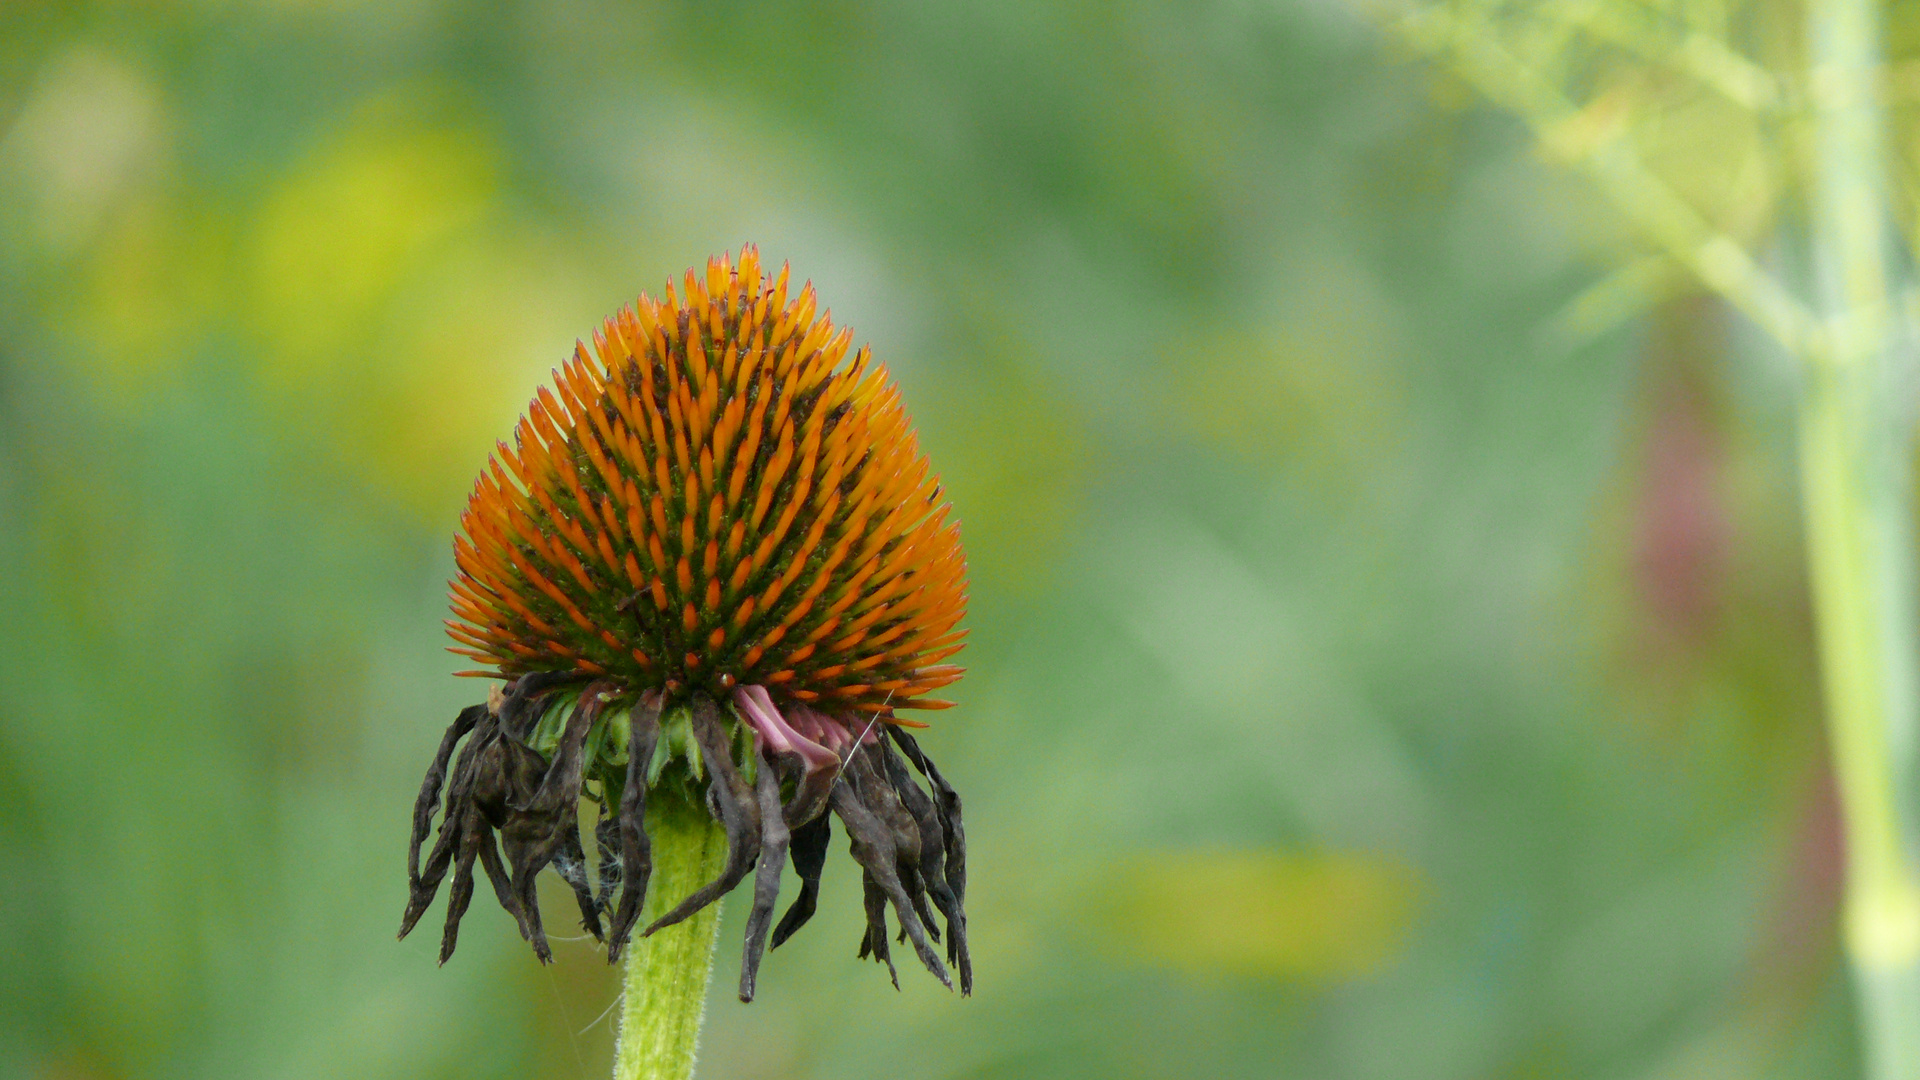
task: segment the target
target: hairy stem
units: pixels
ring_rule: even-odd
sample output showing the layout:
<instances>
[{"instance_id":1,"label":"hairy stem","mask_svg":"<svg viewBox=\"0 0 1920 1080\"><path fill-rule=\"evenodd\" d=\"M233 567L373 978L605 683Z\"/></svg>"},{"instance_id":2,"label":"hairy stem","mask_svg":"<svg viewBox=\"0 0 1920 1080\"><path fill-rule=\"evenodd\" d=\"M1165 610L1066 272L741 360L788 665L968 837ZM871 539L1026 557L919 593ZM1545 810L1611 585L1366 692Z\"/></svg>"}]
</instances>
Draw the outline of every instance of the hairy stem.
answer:
<instances>
[{"instance_id":1,"label":"hairy stem","mask_svg":"<svg viewBox=\"0 0 1920 1080\"><path fill-rule=\"evenodd\" d=\"M628 947L625 988L614 1073L615 1080L688 1080L693 1073L722 902L717 901L681 922L646 938L636 937ZM701 807L686 805L674 798L661 798L648 803L647 823L652 842L653 870L638 927L646 927L680 900L722 873L727 859L726 833Z\"/></svg>"},{"instance_id":2,"label":"hairy stem","mask_svg":"<svg viewBox=\"0 0 1920 1080\"><path fill-rule=\"evenodd\" d=\"M1885 119L1878 102L1881 56L1876 0L1812 0L1807 11L1815 144L1812 222L1824 347L1807 369L1802 405L1800 457L1810 565L1831 744L1846 834L1845 943L1859 1001L1867 1075L1873 1080L1920 1080L1920 831L1916 831L1915 725L1920 716L1916 671L1920 650L1914 607L1911 432L1901 335L1895 333L1888 249L1893 235L1886 188Z\"/></svg>"}]
</instances>

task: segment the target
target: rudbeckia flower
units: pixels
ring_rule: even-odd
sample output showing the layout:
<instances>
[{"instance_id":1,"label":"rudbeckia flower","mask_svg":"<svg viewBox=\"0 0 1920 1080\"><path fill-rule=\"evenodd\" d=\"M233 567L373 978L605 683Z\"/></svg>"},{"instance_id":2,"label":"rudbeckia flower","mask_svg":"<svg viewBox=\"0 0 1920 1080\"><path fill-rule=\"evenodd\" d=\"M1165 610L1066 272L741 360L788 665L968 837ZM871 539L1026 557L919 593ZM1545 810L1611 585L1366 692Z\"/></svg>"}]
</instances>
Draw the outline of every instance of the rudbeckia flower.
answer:
<instances>
[{"instance_id":1,"label":"rudbeckia flower","mask_svg":"<svg viewBox=\"0 0 1920 1080\"><path fill-rule=\"evenodd\" d=\"M755 874L739 989L749 1001L765 945L778 946L812 916L835 816L864 875L867 928L860 953L891 965L887 908L927 969L951 987L950 962L970 993L961 800L908 730L927 726L902 714L950 705L929 695L962 674L942 661L961 648L968 581L958 533L887 371L817 308L811 284L789 298L787 268L766 277L752 246L735 263L724 257L611 318L539 392L475 486L456 543L450 633L482 668L461 674L504 680L448 727L414 805L404 937L452 872L440 961L452 955L478 863L539 959L551 959L535 892L535 875L550 865L573 889L584 925L617 961L633 934L652 870L649 810L692 808L725 826L725 870L640 931L644 936L688 918ZM802 889L776 927L772 919L784 861L791 859ZM579 828L581 800L597 808L597 867L590 867ZM422 864L436 809L442 810L438 838Z\"/></svg>"}]
</instances>

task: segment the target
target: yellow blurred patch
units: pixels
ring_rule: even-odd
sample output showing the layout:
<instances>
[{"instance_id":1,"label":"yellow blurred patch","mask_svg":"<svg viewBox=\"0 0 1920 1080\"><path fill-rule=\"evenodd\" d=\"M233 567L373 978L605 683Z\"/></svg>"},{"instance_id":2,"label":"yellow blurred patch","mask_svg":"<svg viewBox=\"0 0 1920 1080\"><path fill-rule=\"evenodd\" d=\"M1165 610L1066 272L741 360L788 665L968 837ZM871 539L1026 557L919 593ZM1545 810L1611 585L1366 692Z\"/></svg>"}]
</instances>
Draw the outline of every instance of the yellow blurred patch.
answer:
<instances>
[{"instance_id":1,"label":"yellow blurred patch","mask_svg":"<svg viewBox=\"0 0 1920 1080\"><path fill-rule=\"evenodd\" d=\"M160 172L168 155L168 108L157 84L140 69L91 45L79 45L55 54L41 66L30 94L0 132L0 179L21 179L33 209L31 219L41 240L57 253L70 254L84 248L102 222L130 191L140 190Z\"/></svg>"},{"instance_id":2,"label":"yellow blurred patch","mask_svg":"<svg viewBox=\"0 0 1920 1080\"><path fill-rule=\"evenodd\" d=\"M222 269L219 251L225 226L208 213L191 211L168 199L156 196L137 201L105 227L86 267L83 287L74 293L78 306L65 325L86 330L90 356L87 372L111 408L135 414L178 379L186 354L221 311Z\"/></svg>"},{"instance_id":3,"label":"yellow blurred patch","mask_svg":"<svg viewBox=\"0 0 1920 1080\"><path fill-rule=\"evenodd\" d=\"M1236 326L1191 338L1187 346L1169 355L1165 366L1169 418L1182 432L1253 464L1278 463L1297 470L1309 481L1339 484L1374 466L1397 448L1404 410L1404 389L1397 365L1402 349L1391 330L1392 314L1364 274L1331 258L1291 284L1268 326Z\"/></svg>"},{"instance_id":4,"label":"yellow blurred patch","mask_svg":"<svg viewBox=\"0 0 1920 1080\"><path fill-rule=\"evenodd\" d=\"M1701 91L1686 100L1636 116L1632 134L1646 162L1690 204L1703 212L1709 220L1738 239L1755 237L1774 219L1778 193L1772 151L1759 115L1715 93Z\"/></svg>"},{"instance_id":5,"label":"yellow blurred patch","mask_svg":"<svg viewBox=\"0 0 1920 1080\"><path fill-rule=\"evenodd\" d=\"M1066 550L1078 518L1089 450L1080 408L1029 374L1037 363L1004 340L980 345L973 364L951 373L930 391L909 395L908 404L928 426L927 452L949 486L959 516L973 579L1016 590L1033 590L1047 582Z\"/></svg>"},{"instance_id":6,"label":"yellow blurred patch","mask_svg":"<svg viewBox=\"0 0 1920 1080\"><path fill-rule=\"evenodd\" d=\"M365 403L360 420L367 436L356 452L375 487L397 502L430 517L448 516L463 503L472 480L483 468L496 439L511 439L511 427L535 392L570 351L578 335L599 318L578 299L596 293L575 279L555 254L525 240L490 239L453 254L437 267L436 278L400 300L383 343L391 349L380 396Z\"/></svg>"},{"instance_id":7,"label":"yellow blurred patch","mask_svg":"<svg viewBox=\"0 0 1920 1080\"><path fill-rule=\"evenodd\" d=\"M288 386L324 384L347 357L350 345L367 333L399 288L443 246L480 225L494 194L494 154L487 142L469 130L442 125L422 110L384 100L363 108L344 134L287 177L263 205L252 237L253 322L272 350L267 378Z\"/></svg>"},{"instance_id":8,"label":"yellow blurred patch","mask_svg":"<svg viewBox=\"0 0 1920 1080\"><path fill-rule=\"evenodd\" d=\"M449 522L496 438L504 437L546 371L560 362L593 316L567 297L586 294L549 246L504 221L496 199L497 151L477 129L433 105L432 93L413 90L368 103L286 177L262 205L245 248L252 302L247 316L260 350L254 388L297 436L316 447L315 467L347 470L371 492L431 523Z\"/></svg>"},{"instance_id":9,"label":"yellow blurred patch","mask_svg":"<svg viewBox=\"0 0 1920 1080\"><path fill-rule=\"evenodd\" d=\"M1172 850L1126 858L1104 877L1090 906L1113 945L1139 962L1199 976L1222 975L1307 982L1342 982L1379 970L1401 954L1409 936L1423 886L1415 869L1382 856L1293 854L1262 850Z\"/></svg>"},{"instance_id":10,"label":"yellow blurred patch","mask_svg":"<svg viewBox=\"0 0 1920 1080\"><path fill-rule=\"evenodd\" d=\"M1390 402L1381 397L1383 373L1351 360L1351 353L1320 354L1289 343L1260 343L1244 339L1220 339L1203 346L1190 361L1179 365L1181 378L1173 397L1180 418L1191 433L1233 455L1255 462L1284 460L1304 466L1309 474L1346 475L1375 456L1378 446L1392 434Z\"/></svg>"}]
</instances>

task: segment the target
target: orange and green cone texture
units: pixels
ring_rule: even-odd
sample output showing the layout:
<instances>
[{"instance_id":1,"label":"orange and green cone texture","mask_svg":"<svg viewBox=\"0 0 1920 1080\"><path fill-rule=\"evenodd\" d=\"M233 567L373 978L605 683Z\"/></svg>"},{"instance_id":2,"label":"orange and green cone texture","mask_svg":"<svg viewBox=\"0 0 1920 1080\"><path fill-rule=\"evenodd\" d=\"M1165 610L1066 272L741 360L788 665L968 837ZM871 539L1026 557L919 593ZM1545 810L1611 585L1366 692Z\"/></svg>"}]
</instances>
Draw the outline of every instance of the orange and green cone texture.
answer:
<instances>
[{"instance_id":1,"label":"orange and green cone texture","mask_svg":"<svg viewBox=\"0 0 1920 1080\"><path fill-rule=\"evenodd\" d=\"M739 995L751 1000L760 958L811 919L834 816L840 819L863 871L867 928L859 953L891 966L887 908L924 966L943 982L972 989L964 907L966 864L960 798L910 733L898 710L948 707L930 695L962 674L943 661L961 648L968 587L960 537L886 370L817 308L810 284L790 298L786 268L769 279L749 246L735 263L723 257L610 319L544 386L476 484L455 542L452 634L483 668L461 673L505 680L485 704L465 709L446 731L414 805L405 937L452 874L440 958L451 956L479 867L542 961L550 957L533 879L550 865L571 885L586 929L617 959L634 931L655 862L648 813L714 818L728 836L725 870L640 931L643 937L691 917L756 872ZM579 828L580 801L598 806L596 888ZM789 855L803 888L776 927L771 916ZM944 940L933 914L945 917L946 963L931 946ZM421 860L437 809L440 836Z\"/></svg>"},{"instance_id":2,"label":"orange and green cone texture","mask_svg":"<svg viewBox=\"0 0 1920 1080\"><path fill-rule=\"evenodd\" d=\"M768 281L751 246L735 266L724 256L685 276L683 298L670 283L661 302L645 296L613 318L541 389L515 433L477 483L461 525L449 631L489 677L567 669L615 678L630 688L701 687L720 697L737 685L760 685L800 701L869 712L943 708L949 703L924 696L957 678L961 669L938 662L959 649L968 582L959 537L887 371L863 347L848 360L851 330L836 329L808 285L789 297L787 269Z\"/></svg>"}]
</instances>

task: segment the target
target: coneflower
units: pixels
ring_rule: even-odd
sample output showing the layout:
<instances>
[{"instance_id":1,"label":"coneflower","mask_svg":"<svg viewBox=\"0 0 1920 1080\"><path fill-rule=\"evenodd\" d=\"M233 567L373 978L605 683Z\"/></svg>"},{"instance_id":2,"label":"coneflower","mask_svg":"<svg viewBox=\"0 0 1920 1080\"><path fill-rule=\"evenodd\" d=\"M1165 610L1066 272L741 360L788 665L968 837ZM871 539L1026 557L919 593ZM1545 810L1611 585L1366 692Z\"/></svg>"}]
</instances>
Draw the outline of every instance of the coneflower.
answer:
<instances>
[{"instance_id":1,"label":"coneflower","mask_svg":"<svg viewBox=\"0 0 1920 1080\"><path fill-rule=\"evenodd\" d=\"M416 800L409 858L411 893L400 934L409 931L453 870L440 960L452 954L478 862L541 961L551 958L534 892L535 874L551 864L575 891L584 925L617 961L635 926L661 853L661 820L691 812L724 828L726 852L718 873L649 924L642 936L689 919L757 870L738 993L750 1001L786 857L791 857L803 888L770 936L776 947L811 917L835 814L864 873L868 927L859 953L889 964L887 906L927 969L951 986L932 913L944 916L946 956L970 993L961 800L908 732L902 710L948 707L929 695L962 673L941 661L960 649L968 586L960 539L886 370L819 311L811 284L789 298L787 268L769 280L750 246L735 265L721 256L657 302L645 296L612 318L554 375L476 484L456 539L450 632L483 668L461 674L506 680L448 728ZM597 806L598 871L590 874L578 823L581 798ZM444 787L446 795L437 843L419 859Z\"/></svg>"}]
</instances>

